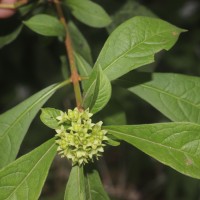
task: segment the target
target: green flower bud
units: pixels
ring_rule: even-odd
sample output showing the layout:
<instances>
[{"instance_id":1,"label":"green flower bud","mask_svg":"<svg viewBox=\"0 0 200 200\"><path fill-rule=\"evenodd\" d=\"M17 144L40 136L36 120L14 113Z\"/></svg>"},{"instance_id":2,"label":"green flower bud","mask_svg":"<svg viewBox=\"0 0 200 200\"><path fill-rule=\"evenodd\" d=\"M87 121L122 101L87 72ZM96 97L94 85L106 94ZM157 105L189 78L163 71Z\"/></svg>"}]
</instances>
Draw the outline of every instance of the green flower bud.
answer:
<instances>
[{"instance_id":1,"label":"green flower bud","mask_svg":"<svg viewBox=\"0 0 200 200\"><path fill-rule=\"evenodd\" d=\"M60 127L56 131L56 143L58 146L57 150L62 157L66 157L71 160L73 165L83 165L89 162L93 162L94 158L98 159L104 151L104 145L105 147L104 141L108 140L107 135L106 137L107 131L101 129L103 122L100 122L93 124L91 118L93 114L89 113L89 109L84 111L80 111L76 108L73 110L69 110L65 113L61 111L61 115L56 118L59 122ZM67 121L70 127L63 126Z\"/></svg>"},{"instance_id":2,"label":"green flower bud","mask_svg":"<svg viewBox=\"0 0 200 200\"><path fill-rule=\"evenodd\" d=\"M61 115L55 118L60 122L57 123L61 124L67 122L69 122L69 119L67 113L65 112L60 111L60 113Z\"/></svg>"}]
</instances>

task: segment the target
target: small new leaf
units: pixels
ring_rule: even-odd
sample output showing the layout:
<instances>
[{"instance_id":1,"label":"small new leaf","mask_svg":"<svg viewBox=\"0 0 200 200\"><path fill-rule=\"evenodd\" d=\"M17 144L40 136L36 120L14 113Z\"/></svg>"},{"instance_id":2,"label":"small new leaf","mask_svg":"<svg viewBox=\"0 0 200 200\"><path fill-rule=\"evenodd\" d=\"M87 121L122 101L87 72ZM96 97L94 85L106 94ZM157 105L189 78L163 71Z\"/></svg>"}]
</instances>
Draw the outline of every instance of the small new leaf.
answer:
<instances>
[{"instance_id":1,"label":"small new leaf","mask_svg":"<svg viewBox=\"0 0 200 200\"><path fill-rule=\"evenodd\" d=\"M50 128L55 129L57 129L59 127L58 120L57 121L56 117L60 116L60 110L52 108L42 108L42 110L41 108L42 112L40 116L41 121L47 126Z\"/></svg>"},{"instance_id":2,"label":"small new leaf","mask_svg":"<svg viewBox=\"0 0 200 200\"><path fill-rule=\"evenodd\" d=\"M89 77L90 74L92 70L92 68L88 62L80 55L78 53L74 52L76 63L77 69L78 67L79 74L83 77ZM86 80L82 80L81 84L84 90L85 90L85 87L87 83L87 78Z\"/></svg>"},{"instance_id":3,"label":"small new leaf","mask_svg":"<svg viewBox=\"0 0 200 200\"><path fill-rule=\"evenodd\" d=\"M120 142L112 139L108 137L109 138L107 142L109 145L114 146L119 146L120 144Z\"/></svg>"},{"instance_id":4,"label":"small new leaf","mask_svg":"<svg viewBox=\"0 0 200 200\"><path fill-rule=\"evenodd\" d=\"M88 81L86 86L85 87L86 93L85 91L83 102L83 106L86 108L90 108L91 112L94 113L95 113L101 110L108 102L111 96L111 86L110 82L107 77L103 72L101 68L102 67L97 67L93 69L93 71L92 75Z\"/></svg>"},{"instance_id":5,"label":"small new leaf","mask_svg":"<svg viewBox=\"0 0 200 200\"><path fill-rule=\"evenodd\" d=\"M81 76L88 77L90 74L92 70L92 68L88 62L79 54L75 52L74 53L75 58L77 66L77 67Z\"/></svg>"}]
</instances>

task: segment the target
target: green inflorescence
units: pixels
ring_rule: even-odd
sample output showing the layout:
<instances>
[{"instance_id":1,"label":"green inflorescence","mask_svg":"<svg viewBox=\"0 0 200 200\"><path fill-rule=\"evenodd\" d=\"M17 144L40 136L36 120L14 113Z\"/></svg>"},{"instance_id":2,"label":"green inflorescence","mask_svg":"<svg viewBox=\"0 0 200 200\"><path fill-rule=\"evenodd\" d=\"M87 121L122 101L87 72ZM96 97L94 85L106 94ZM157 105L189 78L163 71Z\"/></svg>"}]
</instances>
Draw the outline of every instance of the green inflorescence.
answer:
<instances>
[{"instance_id":1,"label":"green inflorescence","mask_svg":"<svg viewBox=\"0 0 200 200\"><path fill-rule=\"evenodd\" d=\"M95 157L97 160L99 156L101 156L104 151L105 142L109 138L106 136L107 132L106 130L102 130L102 126L103 122L101 121L97 123L92 123L91 118L93 114L89 112L88 108L87 110L79 111L76 107L73 111L69 109L67 112L60 112L60 116L56 118L60 127L55 131L57 132L56 137L56 143L58 146L57 150L62 157L66 157L71 160L73 165L83 165L91 161L93 162Z\"/></svg>"}]
</instances>

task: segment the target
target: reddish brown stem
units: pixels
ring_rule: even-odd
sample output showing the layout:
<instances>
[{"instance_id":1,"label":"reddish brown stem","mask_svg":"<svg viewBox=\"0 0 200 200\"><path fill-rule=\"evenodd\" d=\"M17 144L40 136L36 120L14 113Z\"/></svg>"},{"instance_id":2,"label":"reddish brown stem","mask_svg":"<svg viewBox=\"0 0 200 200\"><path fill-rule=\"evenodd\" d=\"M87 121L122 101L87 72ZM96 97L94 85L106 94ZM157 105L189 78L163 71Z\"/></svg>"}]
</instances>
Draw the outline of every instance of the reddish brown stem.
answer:
<instances>
[{"instance_id":1,"label":"reddish brown stem","mask_svg":"<svg viewBox=\"0 0 200 200\"><path fill-rule=\"evenodd\" d=\"M75 95L76 101L76 106L79 108L77 109L82 109L81 104L82 106L82 96L79 82L81 79L79 74L78 73L75 61L73 47L68 28L67 23L65 19L61 5L59 0L54 0L54 4L55 4L58 15L60 20L64 27L66 32L65 45L69 61L71 74L71 80L73 84L74 88Z\"/></svg>"}]
</instances>

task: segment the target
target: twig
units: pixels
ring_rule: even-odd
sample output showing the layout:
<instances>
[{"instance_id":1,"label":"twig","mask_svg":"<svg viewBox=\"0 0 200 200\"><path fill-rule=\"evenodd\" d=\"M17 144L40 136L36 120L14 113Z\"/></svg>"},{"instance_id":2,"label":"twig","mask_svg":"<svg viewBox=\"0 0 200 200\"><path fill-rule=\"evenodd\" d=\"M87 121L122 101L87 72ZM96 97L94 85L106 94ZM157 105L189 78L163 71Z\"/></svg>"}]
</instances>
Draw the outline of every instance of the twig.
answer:
<instances>
[{"instance_id":1,"label":"twig","mask_svg":"<svg viewBox=\"0 0 200 200\"><path fill-rule=\"evenodd\" d=\"M53 0L54 4L55 4L58 15L60 20L64 27L66 32L65 45L69 61L71 74L71 80L73 84L74 88L75 96L76 100L76 104L77 108L81 110L82 109L81 104L82 106L82 96L79 82L81 79L80 75L78 73L77 68L75 63L75 59L74 57L72 41L71 42L70 34L68 28L67 23L64 16L62 8L60 2L60 0Z\"/></svg>"}]
</instances>

